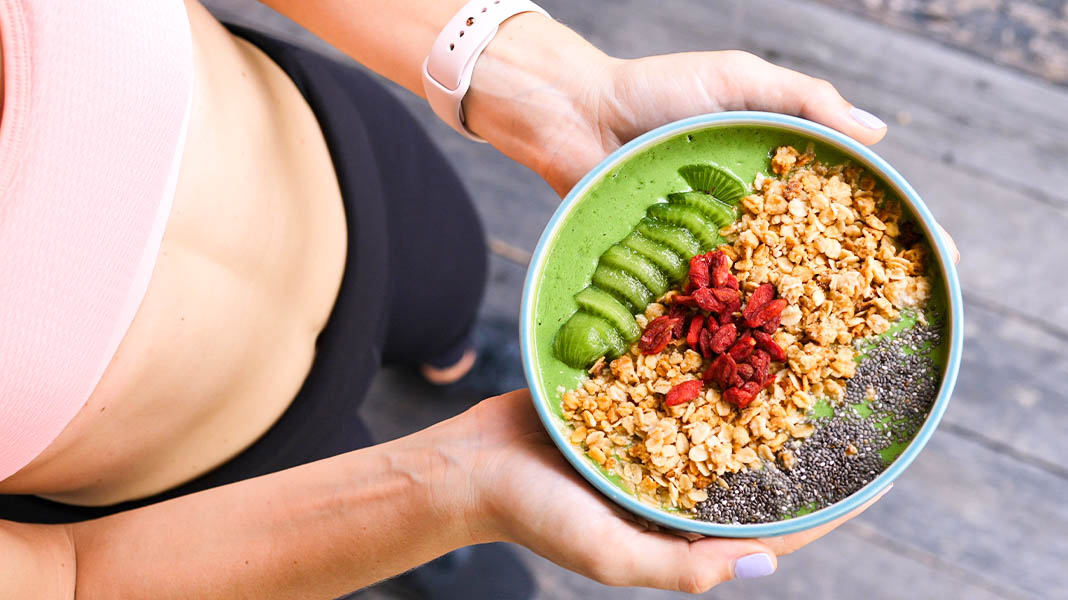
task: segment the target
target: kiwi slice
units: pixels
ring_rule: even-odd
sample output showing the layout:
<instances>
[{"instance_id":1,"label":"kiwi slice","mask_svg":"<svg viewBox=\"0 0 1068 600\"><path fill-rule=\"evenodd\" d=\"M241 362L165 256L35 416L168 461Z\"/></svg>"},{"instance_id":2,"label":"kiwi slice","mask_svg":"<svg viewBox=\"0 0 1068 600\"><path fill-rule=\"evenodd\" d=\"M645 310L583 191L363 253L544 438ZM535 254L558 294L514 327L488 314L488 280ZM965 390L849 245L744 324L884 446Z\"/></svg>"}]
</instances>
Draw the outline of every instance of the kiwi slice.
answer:
<instances>
[{"instance_id":1,"label":"kiwi slice","mask_svg":"<svg viewBox=\"0 0 1068 600\"><path fill-rule=\"evenodd\" d=\"M597 288L590 286L576 294L575 299L581 309L591 314L604 318L617 329L626 343L631 343L640 337L641 331L630 311L612 295Z\"/></svg>"},{"instance_id":2,"label":"kiwi slice","mask_svg":"<svg viewBox=\"0 0 1068 600\"><path fill-rule=\"evenodd\" d=\"M638 253L617 243L605 251L600 258L601 263L624 271L632 275L642 283L657 298L667 290L669 283L665 274L653 263Z\"/></svg>"},{"instance_id":3,"label":"kiwi slice","mask_svg":"<svg viewBox=\"0 0 1068 600\"><path fill-rule=\"evenodd\" d=\"M665 246L644 236L637 232L631 232L620 244L640 254L661 269L667 276L671 283L677 282L683 279L687 273L687 263L679 254Z\"/></svg>"},{"instance_id":4,"label":"kiwi slice","mask_svg":"<svg viewBox=\"0 0 1068 600\"><path fill-rule=\"evenodd\" d=\"M637 232L653 241L665 246L680 256L686 262L687 268L689 259L700 252L700 242L686 229L667 223L646 217L641 220L636 227Z\"/></svg>"},{"instance_id":5,"label":"kiwi slice","mask_svg":"<svg viewBox=\"0 0 1068 600\"><path fill-rule=\"evenodd\" d=\"M611 294L624 304L632 314L643 312L648 305L653 299L653 294L635 277L617 268L610 267L604 264L598 264L592 278L593 285Z\"/></svg>"},{"instance_id":6,"label":"kiwi slice","mask_svg":"<svg viewBox=\"0 0 1068 600\"><path fill-rule=\"evenodd\" d=\"M737 219L737 212L734 207L721 201L714 197L703 192L695 191L668 194L667 198L669 203L693 208L699 211L719 228L729 225Z\"/></svg>"},{"instance_id":7,"label":"kiwi slice","mask_svg":"<svg viewBox=\"0 0 1068 600\"><path fill-rule=\"evenodd\" d=\"M647 210L647 215L656 219L685 228L691 232L699 241L703 250L712 250L725 241L718 234L718 229L715 224L704 217L702 213L690 207L666 203L660 203L650 206Z\"/></svg>"},{"instance_id":8,"label":"kiwi slice","mask_svg":"<svg viewBox=\"0 0 1068 600\"><path fill-rule=\"evenodd\" d=\"M728 204L737 205L748 193L748 186L739 177L729 170L716 164L693 164L681 167L678 172L693 190L707 193Z\"/></svg>"},{"instance_id":9,"label":"kiwi slice","mask_svg":"<svg viewBox=\"0 0 1068 600\"><path fill-rule=\"evenodd\" d=\"M617 356L626 351L626 345L619 333L609 322L602 318L580 310L573 315L560 329L555 336L553 344L555 354L563 363L576 368L585 368L602 356Z\"/></svg>"}]
</instances>

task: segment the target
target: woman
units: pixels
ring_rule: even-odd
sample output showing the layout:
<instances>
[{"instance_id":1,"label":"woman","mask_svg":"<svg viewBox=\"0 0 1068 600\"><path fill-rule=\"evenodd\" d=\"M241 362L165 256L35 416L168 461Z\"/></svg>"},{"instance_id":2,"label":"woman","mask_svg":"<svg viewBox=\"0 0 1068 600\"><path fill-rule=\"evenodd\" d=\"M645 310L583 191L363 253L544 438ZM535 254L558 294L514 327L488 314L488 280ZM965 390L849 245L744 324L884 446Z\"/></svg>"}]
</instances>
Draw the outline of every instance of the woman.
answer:
<instances>
[{"instance_id":1,"label":"woman","mask_svg":"<svg viewBox=\"0 0 1068 600\"><path fill-rule=\"evenodd\" d=\"M544 435L524 390L485 400L456 418L394 442L370 448L354 411L381 362L419 365L431 381L455 380L473 361L465 343L482 287L485 257L477 221L455 175L395 101L365 77L253 32L222 27L196 0L115 1L106 10L57 0L0 0L0 44L4 107L0 143L1 283L5 337L0 415L6 445L0 448L0 591L11 598L333 597L406 570L460 546L495 540L518 542L564 566L607 583L702 591L728 578L770 574L776 559L837 525L776 540L687 540L632 526L577 478ZM564 26L533 12L508 19L479 59L463 106L467 126L505 154L536 171L562 196L588 168L628 139L670 120L703 112L747 108L799 114L872 144L885 134L885 125L842 99L831 85L736 52L694 53L625 61L608 57ZM367 1L353 14L350 2L273 0L268 2L368 67L421 95L420 66L439 30L463 4L458 0ZM19 233L44 250L17 256ZM41 223L64 222L57 235Z\"/></svg>"}]
</instances>

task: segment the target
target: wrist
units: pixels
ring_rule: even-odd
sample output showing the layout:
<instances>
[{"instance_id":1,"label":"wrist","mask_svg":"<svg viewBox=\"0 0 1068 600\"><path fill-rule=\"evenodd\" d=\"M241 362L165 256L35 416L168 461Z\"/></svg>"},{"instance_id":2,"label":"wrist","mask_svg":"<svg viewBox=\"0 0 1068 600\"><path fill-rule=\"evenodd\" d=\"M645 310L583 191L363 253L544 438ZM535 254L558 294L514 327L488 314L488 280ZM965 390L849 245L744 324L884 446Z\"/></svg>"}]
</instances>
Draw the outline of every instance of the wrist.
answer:
<instances>
[{"instance_id":1,"label":"wrist","mask_svg":"<svg viewBox=\"0 0 1068 600\"><path fill-rule=\"evenodd\" d=\"M421 481L435 521L446 526L458 547L500 540L499 527L495 520L489 517L484 481L487 473L483 467L486 441L477 419L472 417L470 410L413 436L422 438L414 451L413 458L418 464L419 473L414 478Z\"/></svg>"},{"instance_id":2,"label":"wrist","mask_svg":"<svg viewBox=\"0 0 1068 600\"><path fill-rule=\"evenodd\" d=\"M475 66L470 89L463 101L465 120L468 127L508 156L527 166L544 177L547 172L548 154L558 149L577 128L587 128L597 121L588 117L596 111L600 87L615 61L564 25L535 13L522 13L504 22L495 37L483 52Z\"/></svg>"}]
</instances>

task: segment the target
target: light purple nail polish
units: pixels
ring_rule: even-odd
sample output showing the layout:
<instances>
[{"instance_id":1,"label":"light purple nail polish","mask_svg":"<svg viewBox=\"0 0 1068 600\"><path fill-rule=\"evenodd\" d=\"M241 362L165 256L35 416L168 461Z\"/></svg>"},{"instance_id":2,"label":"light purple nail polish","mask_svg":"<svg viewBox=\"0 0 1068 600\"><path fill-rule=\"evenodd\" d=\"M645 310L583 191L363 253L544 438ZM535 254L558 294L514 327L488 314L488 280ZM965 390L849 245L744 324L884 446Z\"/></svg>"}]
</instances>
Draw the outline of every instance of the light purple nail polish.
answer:
<instances>
[{"instance_id":1,"label":"light purple nail polish","mask_svg":"<svg viewBox=\"0 0 1068 600\"><path fill-rule=\"evenodd\" d=\"M770 575L774 572L775 568L769 555L762 553L754 553L737 559L734 564L734 577L737 579L749 579L762 577Z\"/></svg>"},{"instance_id":2,"label":"light purple nail polish","mask_svg":"<svg viewBox=\"0 0 1068 600\"><path fill-rule=\"evenodd\" d=\"M870 129L877 130L886 127L886 124L880 119L874 115L864 110L857 107L852 107L849 112L854 119L861 124Z\"/></svg>"}]
</instances>

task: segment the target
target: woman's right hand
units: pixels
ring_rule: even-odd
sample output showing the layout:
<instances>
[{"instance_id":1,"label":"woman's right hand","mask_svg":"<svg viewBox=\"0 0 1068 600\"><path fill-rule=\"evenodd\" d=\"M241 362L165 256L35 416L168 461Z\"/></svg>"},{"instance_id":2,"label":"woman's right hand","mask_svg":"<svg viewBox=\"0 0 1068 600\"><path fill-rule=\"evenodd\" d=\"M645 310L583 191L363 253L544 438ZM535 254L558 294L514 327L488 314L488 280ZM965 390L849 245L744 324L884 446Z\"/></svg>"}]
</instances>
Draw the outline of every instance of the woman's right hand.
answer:
<instances>
[{"instance_id":1,"label":"woman's right hand","mask_svg":"<svg viewBox=\"0 0 1068 600\"><path fill-rule=\"evenodd\" d=\"M471 514L471 529L483 530L490 538L522 544L559 565L609 585L652 587L700 594L725 580L769 575L775 568L777 556L785 555L811 542L863 511L875 500L839 520L808 531L770 539L696 538L692 541L669 533L650 531L599 494L573 470L545 432L535 412L527 389L484 400L461 417L477 447L471 469L471 495L477 506Z\"/></svg>"}]
</instances>

